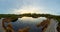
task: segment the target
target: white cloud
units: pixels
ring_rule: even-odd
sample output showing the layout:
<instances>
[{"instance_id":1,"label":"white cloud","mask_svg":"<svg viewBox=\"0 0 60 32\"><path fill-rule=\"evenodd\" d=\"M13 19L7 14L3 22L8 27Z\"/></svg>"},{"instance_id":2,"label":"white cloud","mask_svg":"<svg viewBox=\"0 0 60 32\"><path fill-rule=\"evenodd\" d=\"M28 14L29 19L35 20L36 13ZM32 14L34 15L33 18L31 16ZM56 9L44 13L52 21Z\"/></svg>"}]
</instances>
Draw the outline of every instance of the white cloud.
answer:
<instances>
[{"instance_id":1,"label":"white cloud","mask_svg":"<svg viewBox=\"0 0 60 32\"><path fill-rule=\"evenodd\" d=\"M31 6L24 6L20 9L14 9L13 13L18 14L29 13L41 13L39 14L45 13L49 13L47 10L46 12L44 8L33 6L35 7Z\"/></svg>"},{"instance_id":2,"label":"white cloud","mask_svg":"<svg viewBox=\"0 0 60 32\"><path fill-rule=\"evenodd\" d=\"M12 13L16 14L27 13L31 12L32 13L42 13L47 14L45 13L50 14L60 14L60 13L58 13L60 9L57 9L60 7L56 6L59 4L54 3L57 1L48 0L50 1L46 0L7 0L9 1L5 0L7 1L2 2L4 1L0 1L4 4L2 6L2 3L0 7L3 7L0 9L7 12L5 12L4 13L8 12L7 13L13 14ZM51 1L52 1L52 2L51 3ZM7 6L7 4L8 4L8 5ZM7 8L8 8L8 9L7 10ZM56 12L55 13L55 11L56 11ZM58 12L57 13L57 11L58 11Z\"/></svg>"}]
</instances>

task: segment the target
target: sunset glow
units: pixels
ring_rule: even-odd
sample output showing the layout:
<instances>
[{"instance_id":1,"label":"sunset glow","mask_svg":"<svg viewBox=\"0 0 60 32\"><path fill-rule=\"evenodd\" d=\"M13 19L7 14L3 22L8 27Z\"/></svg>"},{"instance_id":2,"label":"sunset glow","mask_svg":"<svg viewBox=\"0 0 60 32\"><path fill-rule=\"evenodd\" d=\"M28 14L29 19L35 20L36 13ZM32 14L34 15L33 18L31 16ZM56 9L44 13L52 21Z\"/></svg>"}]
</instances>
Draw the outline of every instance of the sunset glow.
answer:
<instances>
[{"instance_id":1,"label":"sunset glow","mask_svg":"<svg viewBox=\"0 0 60 32\"><path fill-rule=\"evenodd\" d=\"M22 7L24 8L20 9L13 11L14 13L19 14L30 13L40 13L42 11L39 11L40 9L36 7L26 6L27 7Z\"/></svg>"}]
</instances>

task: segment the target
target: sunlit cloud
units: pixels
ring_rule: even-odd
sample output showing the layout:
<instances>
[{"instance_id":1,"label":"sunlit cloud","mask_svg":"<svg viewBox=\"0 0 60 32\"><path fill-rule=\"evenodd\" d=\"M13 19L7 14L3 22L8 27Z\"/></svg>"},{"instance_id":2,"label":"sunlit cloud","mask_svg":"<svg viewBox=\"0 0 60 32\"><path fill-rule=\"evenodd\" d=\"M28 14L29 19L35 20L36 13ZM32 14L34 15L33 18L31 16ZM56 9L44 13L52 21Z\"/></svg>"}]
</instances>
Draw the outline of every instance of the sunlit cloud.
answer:
<instances>
[{"instance_id":1,"label":"sunlit cloud","mask_svg":"<svg viewBox=\"0 0 60 32\"><path fill-rule=\"evenodd\" d=\"M49 13L47 11L43 11L44 9L45 8L38 7L28 6L24 6L26 7L22 7L21 9L15 9L13 12L13 13L18 14L29 13L41 13L39 14L44 13Z\"/></svg>"},{"instance_id":2,"label":"sunlit cloud","mask_svg":"<svg viewBox=\"0 0 60 32\"><path fill-rule=\"evenodd\" d=\"M16 14L29 13L38 13L43 14L41 13L45 14L49 14L60 15L60 0L0 0L0 14Z\"/></svg>"}]
</instances>

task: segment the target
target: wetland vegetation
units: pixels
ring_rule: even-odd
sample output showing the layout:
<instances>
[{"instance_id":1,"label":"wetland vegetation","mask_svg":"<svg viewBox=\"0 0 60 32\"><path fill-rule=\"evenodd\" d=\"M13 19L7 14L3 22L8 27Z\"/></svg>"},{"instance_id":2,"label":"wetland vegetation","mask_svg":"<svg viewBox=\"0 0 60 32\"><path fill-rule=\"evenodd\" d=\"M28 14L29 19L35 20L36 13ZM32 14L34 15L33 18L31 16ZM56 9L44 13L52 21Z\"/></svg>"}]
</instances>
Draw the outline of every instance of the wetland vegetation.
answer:
<instances>
[{"instance_id":1,"label":"wetland vegetation","mask_svg":"<svg viewBox=\"0 0 60 32\"><path fill-rule=\"evenodd\" d=\"M46 14L40 14L32 13L34 14L28 13L29 14L26 13L24 14L18 14L20 15L14 14L0 14L0 19L3 18L11 18L13 23L14 22L19 18L26 17L38 18L41 17L45 17L51 19L56 19L59 23L57 28L58 32L60 32L60 15L56 15Z\"/></svg>"}]
</instances>

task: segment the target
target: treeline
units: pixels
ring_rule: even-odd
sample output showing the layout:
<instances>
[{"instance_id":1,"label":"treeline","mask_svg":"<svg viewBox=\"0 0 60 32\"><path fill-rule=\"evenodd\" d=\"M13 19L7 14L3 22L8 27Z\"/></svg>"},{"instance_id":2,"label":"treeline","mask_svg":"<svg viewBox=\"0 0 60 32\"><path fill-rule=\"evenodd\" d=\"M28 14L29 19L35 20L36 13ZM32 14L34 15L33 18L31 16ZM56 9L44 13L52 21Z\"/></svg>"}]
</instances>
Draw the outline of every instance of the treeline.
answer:
<instances>
[{"instance_id":1,"label":"treeline","mask_svg":"<svg viewBox=\"0 0 60 32\"><path fill-rule=\"evenodd\" d=\"M48 14L40 14L32 13L34 14L28 13L29 14L26 13L24 14L17 15L15 14L0 14L0 18L4 18L8 17L13 19L18 18L27 17L31 17L36 18L41 17L52 18L57 19L60 23L60 16Z\"/></svg>"},{"instance_id":2,"label":"treeline","mask_svg":"<svg viewBox=\"0 0 60 32\"><path fill-rule=\"evenodd\" d=\"M9 17L10 18L15 18L19 15L11 14L0 14L0 18L5 18Z\"/></svg>"}]
</instances>

